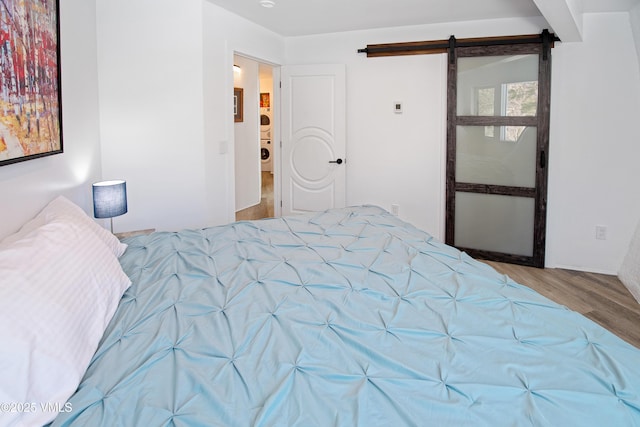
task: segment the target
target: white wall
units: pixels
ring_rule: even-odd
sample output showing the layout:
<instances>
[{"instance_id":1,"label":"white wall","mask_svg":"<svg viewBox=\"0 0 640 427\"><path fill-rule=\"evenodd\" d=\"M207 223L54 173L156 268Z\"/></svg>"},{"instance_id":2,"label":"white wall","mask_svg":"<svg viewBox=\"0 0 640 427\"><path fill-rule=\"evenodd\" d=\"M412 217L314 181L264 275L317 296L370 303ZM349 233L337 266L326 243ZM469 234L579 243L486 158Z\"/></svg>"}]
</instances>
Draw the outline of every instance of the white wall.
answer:
<instances>
[{"instance_id":1,"label":"white wall","mask_svg":"<svg viewBox=\"0 0 640 427\"><path fill-rule=\"evenodd\" d=\"M112 0L97 2L97 31L101 135L104 179L125 179L127 183L129 213L114 219L114 231L125 231L143 228L155 228L161 230L201 226L206 223L207 216L203 135L203 72L202 9L201 0L184 0L177 8L175 2L167 0Z\"/></svg>"},{"instance_id":2,"label":"white wall","mask_svg":"<svg viewBox=\"0 0 640 427\"><path fill-rule=\"evenodd\" d=\"M552 53L553 61L550 144L547 265L616 274L640 214L640 199L637 194L640 171L636 164L640 154L637 120L640 115L640 74L628 13L584 15L584 43L557 43ZM500 20L472 23L468 22L301 37L287 39L287 63L345 63L347 67L348 166L347 179L347 204L373 203L390 210L392 204L400 205L400 217L442 238L444 231L444 161L446 112L445 108L446 66L444 56L421 56L369 58L355 52L369 44L408 41L446 39L452 34L459 38L476 36L537 33L546 27L542 20ZM595 225L608 226L608 237L606 241L595 240ZM405 113L394 115L391 108L394 101L403 101Z\"/></svg>"},{"instance_id":3,"label":"white wall","mask_svg":"<svg viewBox=\"0 0 640 427\"><path fill-rule=\"evenodd\" d=\"M235 52L274 63L282 63L285 42L281 37L203 0L184 0L179 7L169 0L98 1L97 14L98 63L100 79L100 117L104 179L118 178L127 180L129 213L114 220L114 230L121 231L149 228L165 230L210 226L233 221L235 213L234 168L234 126L232 106L233 56Z\"/></svg>"},{"instance_id":4,"label":"white wall","mask_svg":"<svg viewBox=\"0 0 640 427\"><path fill-rule=\"evenodd\" d=\"M638 194L640 146L640 131L637 124L640 113L640 72L628 14L624 13L584 14L584 41L580 43L559 43L553 51L552 100L551 106L549 203L547 259L550 265L610 273L617 273L640 215L640 198ZM608 233L607 240L595 240L595 225L606 225Z\"/></svg>"},{"instance_id":5,"label":"white wall","mask_svg":"<svg viewBox=\"0 0 640 427\"><path fill-rule=\"evenodd\" d=\"M2 217L0 224L0 238L12 233L57 195L63 194L84 208L92 216L91 184L101 178L101 167L99 139L98 106L95 21L95 2L83 0L60 0L60 6L62 85L62 101L64 153L20 163L0 167L0 194Z\"/></svg>"},{"instance_id":6,"label":"white wall","mask_svg":"<svg viewBox=\"0 0 640 427\"><path fill-rule=\"evenodd\" d=\"M635 7L631 9L630 13L630 17L632 32L634 37L636 50L639 62L640 60L640 2Z\"/></svg>"}]
</instances>

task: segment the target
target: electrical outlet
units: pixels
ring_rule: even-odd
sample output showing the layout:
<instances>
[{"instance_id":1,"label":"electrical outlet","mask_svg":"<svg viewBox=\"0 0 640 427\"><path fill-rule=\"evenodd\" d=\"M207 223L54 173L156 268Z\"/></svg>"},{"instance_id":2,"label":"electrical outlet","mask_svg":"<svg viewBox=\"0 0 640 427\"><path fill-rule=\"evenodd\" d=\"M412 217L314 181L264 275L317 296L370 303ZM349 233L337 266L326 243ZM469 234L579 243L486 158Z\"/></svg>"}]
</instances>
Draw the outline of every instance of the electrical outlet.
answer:
<instances>
[{"instance_id":1,"label":"electrical outlet","mask_svg":"<svg viewBox=\"0 0 640 427\"><path fill-rule=\"evenodd\" d=\"M391 213L396 216L398 216L399 212L399 205L397 204L392 204L391 207Z\"/></svg>"},{"instance_id":2,"label":"electrical outlet","mask_svg":"<svg viewBox=\"0 0 640 427\"><path fill-rule=\"evenodd\" d=\"M607 227L605 226L603 226L599 225L601 226L596 226L595 231L595 238L598 240L606 240L607 238Z\"/></svg>"}]
</instances>

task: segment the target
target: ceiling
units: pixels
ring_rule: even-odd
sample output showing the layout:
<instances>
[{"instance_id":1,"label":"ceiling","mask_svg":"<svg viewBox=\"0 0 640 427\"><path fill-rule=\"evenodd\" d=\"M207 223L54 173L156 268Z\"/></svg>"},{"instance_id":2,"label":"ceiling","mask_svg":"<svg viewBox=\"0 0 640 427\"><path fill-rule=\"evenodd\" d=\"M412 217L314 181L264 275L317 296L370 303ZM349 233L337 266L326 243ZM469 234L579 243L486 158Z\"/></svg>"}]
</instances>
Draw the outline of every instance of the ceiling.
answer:
<instances>
[{"instance_id":1,"label":"ceiling","mask_svg":"<svg viewBox=\"0 0 640 427\"><path fill-rule=\"evenodd\" d=\"M271 8L262 7L259 0L207 0L212 3L230 11L283 36L297 36L378 28L488 19L538 17L543 16L537 5L542 0L272 0L276 5ZM584 12L610 12L627 11L639 4L640 0L576 0L582 3ZM569 0L552 0L559 2Z\"/></svg>"}]
</instances>

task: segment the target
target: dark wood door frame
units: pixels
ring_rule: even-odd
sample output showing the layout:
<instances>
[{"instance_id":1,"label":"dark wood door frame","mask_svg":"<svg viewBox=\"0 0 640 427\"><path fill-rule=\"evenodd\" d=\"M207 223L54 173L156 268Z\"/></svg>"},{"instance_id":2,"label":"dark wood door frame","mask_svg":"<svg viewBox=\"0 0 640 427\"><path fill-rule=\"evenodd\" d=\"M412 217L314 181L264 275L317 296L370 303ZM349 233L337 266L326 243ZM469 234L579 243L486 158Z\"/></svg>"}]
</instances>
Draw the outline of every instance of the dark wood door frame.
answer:
<instances>
[{"instance_id":1,"label":"dark wood door frame","mask_svg":"<svg viewBox=\"0 0 640 427\"><path fill-rule=\"evenodd\" d=\"M549 43L524 44L456 48L449 51L447 121L446 204L446 219L445 242L451 245L455 244L455 192L507 195L534 198L535 202L533 249L533 256L527 256L502 253L458 247L476 258L514 263L538 267L545 266L547 185L548 175L547 171L549 139L551 58ZM536 117L507 117L457 116L457 62L460 57L515 55L521 54L538 54L539 59L538 72L538 104ZM457 126L532 126L537 128L536 168L536 188L505 186L456 182L455 176L456 168L456 136Z\"/></svg>"}]
</instances>

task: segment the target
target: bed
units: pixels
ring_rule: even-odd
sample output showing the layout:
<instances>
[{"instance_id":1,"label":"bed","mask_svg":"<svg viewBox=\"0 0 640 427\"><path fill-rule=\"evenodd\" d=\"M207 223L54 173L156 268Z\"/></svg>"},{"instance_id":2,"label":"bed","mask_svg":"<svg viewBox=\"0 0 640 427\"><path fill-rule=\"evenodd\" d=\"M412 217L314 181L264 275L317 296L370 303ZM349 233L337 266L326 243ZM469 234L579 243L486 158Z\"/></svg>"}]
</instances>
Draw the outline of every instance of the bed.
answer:
<instances>
[{"instance_id":1,"label":"bed","mask_svg":"<svg viewBox=\"0 0 640 427\"><path fill-rule=\"evenodd\" d=\"M154 233L111 243L110 249L129 281L119 278L117 305L107 310L104 333L96 341L71 397L58 396L54 410L14 414L8 425L44 420L52 426L509 426L640 426L640 351L578 313L557 304L375 206L360 206L274 219L241 222L198 230Z\"/></svg>"}]
</instances>

